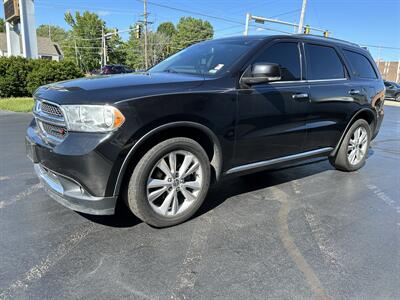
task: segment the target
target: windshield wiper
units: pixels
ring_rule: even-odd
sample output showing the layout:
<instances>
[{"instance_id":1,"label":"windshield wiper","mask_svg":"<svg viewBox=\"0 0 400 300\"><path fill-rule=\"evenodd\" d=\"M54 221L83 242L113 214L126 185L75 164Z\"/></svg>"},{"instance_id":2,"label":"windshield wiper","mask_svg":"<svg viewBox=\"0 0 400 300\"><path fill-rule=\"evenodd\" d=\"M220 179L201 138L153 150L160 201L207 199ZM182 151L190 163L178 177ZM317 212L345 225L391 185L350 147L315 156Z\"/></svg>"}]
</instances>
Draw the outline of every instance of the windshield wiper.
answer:
<instances>
[{"instance_id":1,"label":"windshield wiper","mask_svg":"<svg viewBox=\"0 0 400 300\"><path fill-rule=\"evenodd\" d=\"M177 73L179 72L174 69L170 67L166 69L162 72L173 73Z\"/></svg>"}]
</instances>

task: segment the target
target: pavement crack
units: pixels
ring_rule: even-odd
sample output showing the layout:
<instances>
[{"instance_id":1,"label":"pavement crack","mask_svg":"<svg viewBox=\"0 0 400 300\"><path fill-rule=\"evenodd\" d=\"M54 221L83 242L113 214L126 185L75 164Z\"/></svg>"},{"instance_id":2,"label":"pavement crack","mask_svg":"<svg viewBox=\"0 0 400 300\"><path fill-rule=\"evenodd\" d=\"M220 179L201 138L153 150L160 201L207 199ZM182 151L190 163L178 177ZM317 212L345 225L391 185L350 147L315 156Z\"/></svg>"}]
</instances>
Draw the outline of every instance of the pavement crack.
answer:
<instances>
[{"instance_id":1,"label":"pavement crack","mask_svg":"<svg viewBox=\"0 0 400 300\"><path fill-rule=\"evenodd\" d=\"M38 183L31 186L25 190L19 193L10 200L8 201L4 200L0 201L0 209L13 204L23 199L28 196L37 191L42 187L41 183Z\"/></svg>"},{"instance_id":2,"label":"pavement crack","mask_svg":"<svg viewBox=\"0 0 400 300\"><path fill-rule=\"evenodd\" d=\"M204 249L207 244L208 235L210 230L212 226L213 213L210 212L196 219L196 223L191 236L191 240L188 248L181 268L176 278L176 280L171 293L171 299L187 299L191 298L189 294L194 287L197 278L197 274L194 268L199 265L202 259Z\"/></svg>"},{"instance_id":3,"label":"pavement crack","mask_svg":"<svg viewBox=\"0 0 400 300\"><path fill-rule=\"evenodd\" d=\"M334 246L334 242L329 238L329 235L323 227L322 221L310 206L307 206L303 211L305 219L310 229L312 235L318 247L320 252L326 263L330 264L335 268L342 273L345 269L343 265L339 261L340 255L337 250Z\"/></svg>"},{"instance_id":4,"label":"pavement crack","mask_svg":"<svg viewBox=\"0 0 400 300\"><path fill-rule=\"evenodd\" d=\"M88 223L84 223L73 233L53 251L51 252L39 263L30 268L27 272L18 279L9 285L7 289L0 292L0 299L12 299L15 293L20 290L26 290L32 282L38 280L48 273L55 264L59 262L62 258L71 252L87 235L92 232L95 227L95 224L91 222L86 222Z\"/></svg>"},{"instance_id":5,"label":"pavement crack","mask_svg":"<svg viewBox=\"0 0 400 300\"><path fill-rule=\"evenodd\" d=\"M285 192L274 186L270 188L274 195L276 200L280 202L281 206L278 213L278 226L279 236L284 246L292 260L296 265L297 267L304 275L308 284L316 298L317 299L329 299L319 279L312 268L305 259L296 245L293 238L290 234L288 223L288 218L290 210L289 200L288 196Z\"/></svg>"}]
</instances>

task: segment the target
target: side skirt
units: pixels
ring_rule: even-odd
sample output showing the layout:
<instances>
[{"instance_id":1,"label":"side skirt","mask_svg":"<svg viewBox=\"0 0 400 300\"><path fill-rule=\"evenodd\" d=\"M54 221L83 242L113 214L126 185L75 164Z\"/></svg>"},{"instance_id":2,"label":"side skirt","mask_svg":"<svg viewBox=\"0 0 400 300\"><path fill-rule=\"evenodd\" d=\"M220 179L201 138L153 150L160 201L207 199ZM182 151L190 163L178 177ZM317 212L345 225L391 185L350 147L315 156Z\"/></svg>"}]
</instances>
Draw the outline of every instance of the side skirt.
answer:
<instances>
[{"instance_id":1,"label":"side skirt","mask_svg":"<svg viewBox=\"0 0 400 300\"><path fill-rule=\"evenodd\" d=\"M311 157L320 155L331 152L334 149L331 147L324 148L318 149L313 150L292 155L276 158L269 160L261 161L253 163L243 165L232 168L225 172L226 175L242 172L248 171L253 169L257 169L272 166L278 164L297 160Z\"/></svg>"}]
</instances>

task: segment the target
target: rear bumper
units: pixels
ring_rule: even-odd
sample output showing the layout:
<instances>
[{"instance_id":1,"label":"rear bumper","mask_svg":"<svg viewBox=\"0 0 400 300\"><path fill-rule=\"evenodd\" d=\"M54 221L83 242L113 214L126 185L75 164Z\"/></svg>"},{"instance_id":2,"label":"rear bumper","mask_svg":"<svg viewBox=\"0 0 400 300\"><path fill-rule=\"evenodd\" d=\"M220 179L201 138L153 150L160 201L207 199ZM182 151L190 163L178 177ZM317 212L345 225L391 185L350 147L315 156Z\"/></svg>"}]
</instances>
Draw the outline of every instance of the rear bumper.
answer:
<instances>
[{"instance_id":1,"label":"rear bumper","mask_svg":"<svg viewBox=\"0 0 400 300\"><path fill-rule=\"evenodd\" d=\"M94 215L110 215L115 213L116 197L98 197L90 195L79 183L71 179L47 169L37 162L34 166L35 171L47 193L55 200L61 204L73 210Z\"/></svg>"}]
</instances>

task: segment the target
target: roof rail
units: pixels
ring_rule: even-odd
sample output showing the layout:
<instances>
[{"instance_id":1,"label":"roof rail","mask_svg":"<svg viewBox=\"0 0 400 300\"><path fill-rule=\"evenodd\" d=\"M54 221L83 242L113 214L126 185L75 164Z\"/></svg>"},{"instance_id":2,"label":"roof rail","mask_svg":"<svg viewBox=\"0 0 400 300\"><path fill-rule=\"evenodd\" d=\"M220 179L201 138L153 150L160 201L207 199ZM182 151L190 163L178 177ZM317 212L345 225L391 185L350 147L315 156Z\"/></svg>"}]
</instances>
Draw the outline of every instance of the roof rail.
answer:
<instances>
[{"instance_id":1,"label":"roof rail","mask_svg":"<svg viewBox=\"0 0 400 300\"><path fill-rule=\"evenodd\" d=\"M351 42L344 40L336 38L320 36L321 35L307 34L295 34L298 36L307 37L318 38L316 39L326 40L324 39L332 40L344 43L350 45L358 47L360 47L360 45L356 43Z\"/></svg>"}]
</instances>

